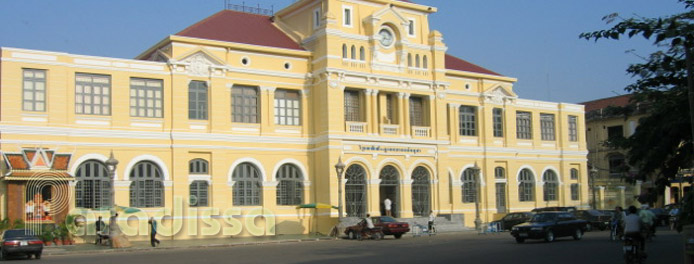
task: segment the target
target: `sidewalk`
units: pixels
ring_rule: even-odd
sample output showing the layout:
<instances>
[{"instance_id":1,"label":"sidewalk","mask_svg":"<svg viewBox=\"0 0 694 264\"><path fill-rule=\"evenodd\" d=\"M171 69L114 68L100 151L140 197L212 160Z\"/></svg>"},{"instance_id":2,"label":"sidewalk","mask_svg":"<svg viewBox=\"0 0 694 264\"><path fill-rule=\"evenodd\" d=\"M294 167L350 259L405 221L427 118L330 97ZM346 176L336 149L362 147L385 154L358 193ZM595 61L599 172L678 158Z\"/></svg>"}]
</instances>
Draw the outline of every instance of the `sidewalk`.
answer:
<instances>
[{"instance_id":1,"label":"sidewalk","mask_svg":"<svg viewBox=\"0 0 694 264\"><path fill-rule=\"evenodd\" d=\"M252 245L283 243L290 243L316 241L327 240L333 240L337 239L333 237L314 235L279 235L275 236L253 237L229 238L201 239L181 240L168 240L160 238L161 244L154 249L148 241L131 241L132 247L126 248L113 249L108 246L102 246L91 244L85 244L58 246L44 246L43 256L69 255L88 254L102 254L124 252L140 252L157 250L187 249L198 248L229 247L235 246Z\"/></svg>"}]
</instances>

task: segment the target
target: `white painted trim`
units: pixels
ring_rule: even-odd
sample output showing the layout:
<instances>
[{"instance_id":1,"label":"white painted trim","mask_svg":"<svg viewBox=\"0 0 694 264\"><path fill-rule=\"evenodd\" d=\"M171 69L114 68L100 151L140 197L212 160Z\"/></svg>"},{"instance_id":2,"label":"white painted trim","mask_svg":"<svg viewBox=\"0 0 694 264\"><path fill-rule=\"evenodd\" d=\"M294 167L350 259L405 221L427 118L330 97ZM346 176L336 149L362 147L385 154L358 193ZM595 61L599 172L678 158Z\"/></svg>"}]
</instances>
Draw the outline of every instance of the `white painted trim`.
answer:
<instances>
[{"instance_id":1,"label":"white painted trim","mask_svg":"<svg viewBox=\"0 0 694 264\"><path fill-rule=\"evenodd\" d=\"M300 171L302 175L302 180L305 181L309 181L310 178L307 172L306 168L303 163L295 159L291 158L286 158L276 163L275 167L273 169L271 177L271 181L278 181L276 175L278 171L281 166L287 164L291 164L297 167Z\"/></svg>"},{"instance_id":2,"label":"white painted trim","mask_svg":"<svg viewBox=\"0 0 694 264\"><path fill-rule=\"evenodd\" d=\"M356 156L344 161L345 167L345 173L347 169L348 168L354 164L358 164L366 167L365 170L367 172L366 179L367 181L373 179L376 177L370 162L364 158Z\"/></svg>"},{"instance_id":3,"label":"white painted trim","mask_svg":"<svg viewBox=\"0 0 694 264\"><path fill-rule=\"evenodd\" d=\"M130 181L129 173L138 162L143 161L149 161L154 163L158 165L161 170L164 177L163 181L171 181L171 180L168 168L163 160L156 156L152 155L145 154L141 155L132 158L123 171L123 175L122 179Z\"/></svg>"},{"instance_id":4,"label":"white painted trim","mask_svg":"<svg viewBox=\"0 0 694 264\"><path fill-rule=\"evenodd\" d=\"M354 11L353 6L349 5L344 5L343 3L342 8L342 26L345 27L349 28L353 28L355 23L354 17ZM349 10L349 14L350 16L349 18L350 24L346 24L347 18L346 20L345 13L346 10Z\"/></svg>"},{"instance_id":5,"label":"white painted trim","mask_svg":"<svg viewBox=\"0 0 694 264\"><path fill-rule=\"evenodd\" d=\"M97 160L103 163L104 162L109 158L104 155L95 153L90 153L92 154L87 154L83 155L78 158L73 160L71 166L69 170L71 175L76 175L76 172L80 165L85 162L89 160ZM118 180L118 168L116 168L116 171L114 180Z\"/></svg>"},{"instance_id":6,"label":"white painted trim","mask_svg":"<svg viewBox=\"0 0 694 264\"><path fill-rule=\"evenodd\" d=\"M233 184L234 181L232 179L233 173L237 166L243 163L247 162L253 164L259 171L261 175L262 182L266 182L267 180L266 175L267 175L263 166L261 162L256 159L248 157L244 158L241 158L236 160L230 167L227 177L227 182Z\"/></svg>"},{"instance_id":7,"label":"white painted trim","mask_svg":"<svg viewBox=\"0 0 694 264\"><path fill-rule=\"evenodd\" d=\"M412 180L411 176L414 170L415 169L420 166L427 168L429 172L430 172L432 177L431 176L430 180L438 179L438 176L436 172L436 167L431 161L423 159L416 159L408 169L408 173L405 175L405 179L408 180Z\"/></svg>"},{"instance_id":8,"label":"white painted trim","mask_svg":"<svg viewBox=\"0 0 694 264\"><path fill-rule=\"evenodd\" d=\"M542 171L541 178L540 180L544 186L545 181L544 180L544 176L545 172L549 171L553 171L557 177L557 180L560 185L563 184L562 178L560 173L559 172L555 167L550 165L551 166L546 166Z\"/></svg>"},{"instance_id":9,"label":"white painted trim","mask_svg":"<svg viewBox=\"0 0 694 264\"><path fill-rule=\"evenodd\" d=\"M519 175L520 177L520 173L523 169L527 169L529 170L533 173L534 181L537 186L538 182L539 184L538 175L532 166L526 165L522 165L524 166L519 167L516 173L516 182L520 184L520 180Z\"/></svg>"},{"instance_id":10,"label":"white painted trim","mask_svg":"<svg viewBox=\"0 0 694 264\"><path fill-rule=\"evenodd\" d=\"M188 182L189 186L193 181L202 180L200 181L205 181L209 184L207 185L212 185L211 176L211 175L190 174L189 174L188 177Z\"/></svg>"},{"instance_id":11,"label":"white painted trim","mask_svg":"<svg viewBox=\"0 0 694 264\"><path fill-rule=\"evenodd\" d=\"M383 160L376 166L379 176L378 176L380 179L380 173L384 168L384 167L389 165L394 166L397 170L398 168L398 173L400 174L398 178L403 180L403 174L405 174L406 170L405 165L399 160L392 158L387 158Z\"/></svg>"}]
</instances>

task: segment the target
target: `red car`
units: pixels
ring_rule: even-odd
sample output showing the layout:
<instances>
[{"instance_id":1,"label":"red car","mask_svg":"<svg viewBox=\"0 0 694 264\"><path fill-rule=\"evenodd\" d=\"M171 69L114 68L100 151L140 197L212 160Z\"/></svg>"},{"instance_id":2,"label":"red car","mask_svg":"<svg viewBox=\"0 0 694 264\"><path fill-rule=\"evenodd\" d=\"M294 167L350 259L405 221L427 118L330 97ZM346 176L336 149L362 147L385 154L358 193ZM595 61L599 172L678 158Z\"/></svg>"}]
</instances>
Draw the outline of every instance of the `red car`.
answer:
<instances>
[{"instance_id":1,"label":"red car","mask_svg":"<svg viewBox=\"0 0 694 264\"><path fill-rule=\"evenodd\" d=\"M375 226L382 228L382 232L386 235L394 235L395 239L400 239L404 233L410 232L409 224L405 222L399 222L393 218L388 216L378 216L376 217L372 217L373 222Z\"/></svg>"}]
</instances>

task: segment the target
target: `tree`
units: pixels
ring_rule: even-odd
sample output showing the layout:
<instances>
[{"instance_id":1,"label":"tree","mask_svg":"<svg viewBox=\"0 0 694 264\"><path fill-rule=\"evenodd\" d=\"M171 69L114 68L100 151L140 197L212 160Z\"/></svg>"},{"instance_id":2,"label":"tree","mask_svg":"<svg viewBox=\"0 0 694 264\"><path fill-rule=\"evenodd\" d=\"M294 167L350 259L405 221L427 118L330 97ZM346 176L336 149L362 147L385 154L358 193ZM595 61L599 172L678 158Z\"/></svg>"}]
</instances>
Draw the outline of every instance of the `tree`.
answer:
<instances>
[{"instance_id":1,"label":"tree","mask_svg":"<svg viewBox=\"0 0 694 264\"><path fill-rule=\"evenodd\" d=\"M680 168L687 168L693 166L694 146L692 141L694 130L694 78L692 66L694 59L694 0L679 0L685 7L685 12L664 17L654 18L634 17L625 19L615 13L602 18L609 24L615 21L620 21L610 29L583 33L578 37L589 40L612 39L642 37L652 41L662 49L649 55L646 62L629 66L627 72L639 79L624 89L633 94L632 103L649 106L648 114L640 120L640 124L633 135L628 138L610 143L614 146L626 149L630 166L638 168L639 172L635 179L645 180L646 175L655 174L659 194L669 183L669 179L675 177Z\"/></svg>"}]
</instances>

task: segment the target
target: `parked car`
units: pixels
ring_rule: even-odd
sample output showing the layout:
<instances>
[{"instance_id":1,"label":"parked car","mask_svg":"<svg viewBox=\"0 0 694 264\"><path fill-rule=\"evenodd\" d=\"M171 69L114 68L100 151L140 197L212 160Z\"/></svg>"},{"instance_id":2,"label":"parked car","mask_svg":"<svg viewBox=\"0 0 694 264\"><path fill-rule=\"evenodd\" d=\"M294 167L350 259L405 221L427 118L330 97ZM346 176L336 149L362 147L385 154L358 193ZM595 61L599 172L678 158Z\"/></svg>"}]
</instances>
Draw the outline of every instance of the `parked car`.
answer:
<instances>
[{"instance_id":1,"label":"parked car","mask_svg":"<svg viewBox=\"0 0 694 264\"><path fill-rule=\"evenodd\" d=\"M371 217L373 223L376 228L381 230L384 235L393 235L396 239L400 239L404 233L410 232L409 224L405 222L400 222L391 217L387 216L378 216L376 217ZM344 232L350 239L357 239L361 234L361 232L364 226L363 219L358 224L351 226L347 227Z\"/></svg>"},{"instance_id":2,"label":"parked car","mask_svg":"<svg viewBox=\"0 0 694 264\"><path fill-rule=\"evenodd\" d=\"M566 212L571 212L576 211L576 208L574 207L545 207L541 208L536 208L530 211L533 212L555 212L559 211Z\"/></svg>"},{"instance_id":3,"label":"parked car","mask_svg":"<svg viewBox=\"0 0 694 264\"><path fill-rule=\"evenodd\" d=\"M498 224L499 230L506 230L510 231L511 230L513 226L526 222L530 220L533 214L534 213L528 212L517 212L513 213L509 213L499 220L491 222L493 226L494 225Z\"/></svg>"},{"instance_id":4,"label":"parked car","mask_svg":"<svg viewBox=\"0 0 694 264\"><path fill-rule=\"evenodd\" d=\"M396 239L400 239L404 233L410 232L409 224L405 222L400 222L393 218L388 216L380 216L376 217L372 217L373 222L375 226L381 226L384 235L393 235Z\"/></svg>"},{"instance_id":5,"label":"parked car","mask_svg":"<svg viewBox=\"0 0 694 264\"><path fill-rule=\"evenodd\" d=\"M542 212L534 215L529 222L516 225L512 229L511 234L515 239L517 243L522 243L527 239L543 239L547 242L552 242L558 237L572 236L576 240L580 240L584 233L587 222L584 220L576 219L574 215L568 212Z\"/></svg>"},{"instance_id":6,"label":"parked car","mask_svg":"<svg viewBox=\"0 0 694 264\"><path fill-rule=\"evenodd\" d=\"M611 215L606 215L601 212L597 210L579 210L572 213L579 219L586 220L588 223L586 227L587 231L592 231L593 229L606 230L610 225L611 219Z\"/></svg>"},{"instance_id":7,"label":"parked car","mask_svg":"<svg viewBox=\"0 0 694 264\"><path fill-rule=\"evenodd\" d=\"M651 208L650 211L656 216L656 220L655 221L656 225L665 226L669 225L669 213L666 209L662 208Z\"/></svg>"},{"instance_id":8,"label":"parked car","mask_svg":"<svg viewBox=\"0 0 694 264\"><path fill-rule=\"evenodd\" d=\"M32 230L26 229L13 229L9 230L2 232L0 243L0 260L4 260L7 256L14 255L25 255L30 259L32 255L37 259L41 258L43 247L43 242L36 236Z\"/></svg>"}]
</instances>

